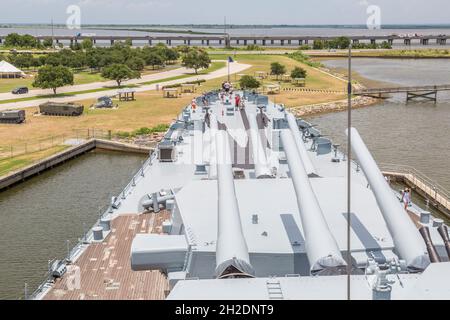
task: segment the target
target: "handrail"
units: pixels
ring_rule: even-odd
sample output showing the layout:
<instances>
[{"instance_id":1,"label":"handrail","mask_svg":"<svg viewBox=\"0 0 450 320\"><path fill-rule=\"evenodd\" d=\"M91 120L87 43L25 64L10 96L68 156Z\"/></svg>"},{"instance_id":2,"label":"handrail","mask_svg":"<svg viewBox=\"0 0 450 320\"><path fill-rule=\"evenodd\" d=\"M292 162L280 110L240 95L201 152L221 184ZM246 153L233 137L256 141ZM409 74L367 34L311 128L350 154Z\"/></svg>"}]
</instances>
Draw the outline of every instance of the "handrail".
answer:
<instances>
[{"instance_id":1,"label":"handrail","mask_svg":"<svg viewBox=\"0 0 450 320\"><path fill-rule=\"evenodd\" d=\"M435 193L434 198L436 201L439 196L443 200L448 204L450 204L450 192L441 185L430 178L413 167L406 165L391 164L385 163L381 163L380 166L383 172L389 172L398 173L404 175L409 179L415 184L419 182L431 188Z\"/></svg>"},{"instance_id":2,"label":"handrail","mask_svg":"<svg viewBox=\"0 0 450 320\"><path fill-rule=\"evenodd\" d=\"M440 91L446 90L450 90L450 84L446 84L444 85L436 85L416 86L396 87L374 88L370 88L359 90L357 90L353 93L357 94L374 93L392 93L396 92L419 91L442 90Z\"/></svg>"}]
</instances>

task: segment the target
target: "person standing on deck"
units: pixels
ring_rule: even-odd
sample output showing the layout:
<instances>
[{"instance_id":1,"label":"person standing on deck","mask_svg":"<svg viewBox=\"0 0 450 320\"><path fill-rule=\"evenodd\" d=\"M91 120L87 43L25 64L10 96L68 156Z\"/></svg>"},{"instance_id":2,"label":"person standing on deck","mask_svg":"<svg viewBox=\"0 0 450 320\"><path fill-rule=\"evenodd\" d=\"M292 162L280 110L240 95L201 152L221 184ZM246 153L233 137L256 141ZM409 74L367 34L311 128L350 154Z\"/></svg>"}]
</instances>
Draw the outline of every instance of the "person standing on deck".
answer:
<instances>
[{"instance_id":1,"label":"person standing on deck","mask_svg":"<svg viewBox=\"0 0 450 320\"><path fill-rule=\"evenodd\" d=\"M236 94L235 99L235 110L237 111L239 108L241 102L240 95L238 94Z\"/></svg>"},{"instance_id":2,"label":"person standing on deck","mask_svg":"<svg viewBox=\"0 0 450 320\"><path fill-rule=\"evenodd\" d=\"M411 194L410 189L406 188L403 195L403 200L405 209L406 211L409 206L411 202Z\"/></svg>"}]
</instances>

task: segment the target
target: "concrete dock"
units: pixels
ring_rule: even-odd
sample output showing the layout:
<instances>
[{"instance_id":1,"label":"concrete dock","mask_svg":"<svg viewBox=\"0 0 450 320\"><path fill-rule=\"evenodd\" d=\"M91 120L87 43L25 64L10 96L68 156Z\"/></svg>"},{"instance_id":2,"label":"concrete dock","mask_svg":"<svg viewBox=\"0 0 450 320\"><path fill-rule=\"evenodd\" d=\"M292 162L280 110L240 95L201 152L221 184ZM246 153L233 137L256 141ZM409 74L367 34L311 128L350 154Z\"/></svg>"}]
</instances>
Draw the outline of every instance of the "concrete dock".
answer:
<instances>
[{"instance_id":1,"label":"concrete dock","mask_svg":"<svg viewBox=\"0 0 450 320\"><path fill-rule=\"evenodd\" d=\"M153 152L153 148L146 147L114 141L99 139L91 139L86 141L65 150L19 170L11 173L4 176L0 177L0 191L25 180L31 177L58 165L85 153L93 150L97 148L99 149L132 153L150 154Z\"/></svg>"}]
</instances>

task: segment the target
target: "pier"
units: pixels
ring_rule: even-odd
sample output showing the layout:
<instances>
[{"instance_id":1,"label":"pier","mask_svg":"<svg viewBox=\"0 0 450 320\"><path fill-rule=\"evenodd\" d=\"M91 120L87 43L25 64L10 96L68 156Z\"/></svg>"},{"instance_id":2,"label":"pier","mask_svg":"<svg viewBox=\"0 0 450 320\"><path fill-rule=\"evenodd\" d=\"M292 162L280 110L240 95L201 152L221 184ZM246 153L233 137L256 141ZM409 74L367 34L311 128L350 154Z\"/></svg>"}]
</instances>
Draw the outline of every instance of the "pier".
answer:
<instances>
[{"instance_id":1,"label":"pier","mask_svg":"<svg viewBox=\"0 0 450 320\"><path fill-rule=\"evenodd\" d=\"M386 98L388 95L396 93L406 93L406 102L414 100L419 99L436 102L437 100L437 93L440 91L450 91L450 84L446 84L444 85L420 86L399 87L385 88L374 88L359 90L355 91L354 94L360 96L366 96L376 98Z\"/></svg>"},{"instance_id":2,"label":"pier","mask_svg":"<svg viewBox=\"0 0 450 320\"><path fill-rule=\"evenodd\" d=\"M40 36L34 37L40 41L51 38L57 43L61 43L72 44L80 42L86 39L91 39L94 44L102 43L108 45L112 45L117 41L131 41L132 44L150 45L151 46L158 43L164 43L169 46L185 45L192 46L225 46L223 47L255 45L266 46L298 46L312 44L315 40L326 41L336 39L336 36L273 36L233 36L226 34L221 35L181 35L183 36L171 35L147 36L141 35L119 36L106 35L84 36ZM427 46L433 44L442 46L447 45L450 35L420 35L407 37L395 35L383 35L379 36L347 36L354 44L363 43L367 43L374 44L383 42L387 42L391 45L407 45L405 46L418 45ZM4 42L6 35L0 36L0 45Z\"/></svg>"},{"instance_id":3,"label":"pier","mask_svg":"<svg viewBox=\"0 0 450 320\"><path fill-rule=\"evenodd\" d=\"M383 174L392 181L398 181L403 183L419 194L421 196L428 201L429 205L433 207L450 219L450 193L441 186L429 178L412 167L406 166L387 164L382 164Z\"/></svg>"}]
</instances>

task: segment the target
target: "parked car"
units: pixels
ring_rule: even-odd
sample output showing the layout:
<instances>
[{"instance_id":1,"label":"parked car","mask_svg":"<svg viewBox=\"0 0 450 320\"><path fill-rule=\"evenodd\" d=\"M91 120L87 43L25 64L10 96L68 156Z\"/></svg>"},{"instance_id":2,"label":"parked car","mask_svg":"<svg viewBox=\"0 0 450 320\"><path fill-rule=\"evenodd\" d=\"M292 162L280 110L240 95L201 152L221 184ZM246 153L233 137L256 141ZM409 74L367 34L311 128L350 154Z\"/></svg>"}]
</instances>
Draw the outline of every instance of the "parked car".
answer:
<instances>
[{"instance_id":1,"label":"parked car","mask_svg":"<svg viewBox=\"0 0 450 320\"><path fill-rule=\"evenodd\" d=\"M13 95L14 94L24 94L28 93L29 89L26 87L19 87L12 90Z\"/></svg>"}]
</instances>

